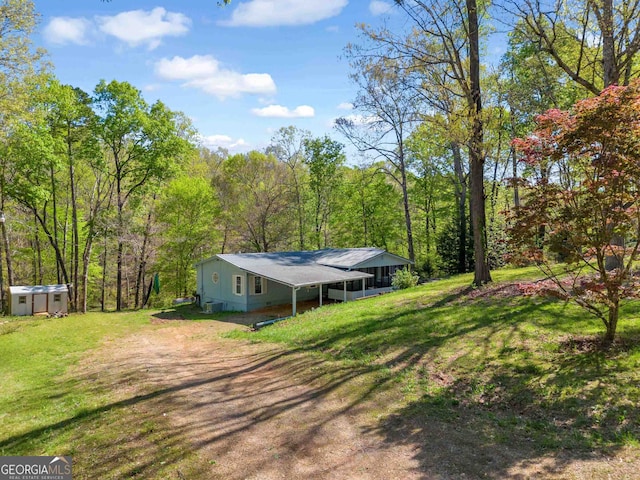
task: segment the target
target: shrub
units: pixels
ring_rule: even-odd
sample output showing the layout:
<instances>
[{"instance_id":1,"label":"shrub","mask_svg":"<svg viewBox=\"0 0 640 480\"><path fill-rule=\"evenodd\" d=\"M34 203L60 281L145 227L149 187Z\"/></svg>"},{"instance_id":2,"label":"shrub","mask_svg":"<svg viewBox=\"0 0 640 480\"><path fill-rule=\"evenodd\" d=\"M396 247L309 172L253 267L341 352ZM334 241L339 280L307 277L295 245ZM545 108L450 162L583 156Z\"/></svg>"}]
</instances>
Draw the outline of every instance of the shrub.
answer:
<instances>
[{"instance_id":1,"label":"shrub","mask_svg":"<svg viewBox=\"0 0 640 480\"><path fill-rule=\"evenodd\" d=\"M399 270L393 275L392 282L392 287L395 289L404 289L416 286L419 280L419 276L407 268Z\"/></svg>"}]
</instances>

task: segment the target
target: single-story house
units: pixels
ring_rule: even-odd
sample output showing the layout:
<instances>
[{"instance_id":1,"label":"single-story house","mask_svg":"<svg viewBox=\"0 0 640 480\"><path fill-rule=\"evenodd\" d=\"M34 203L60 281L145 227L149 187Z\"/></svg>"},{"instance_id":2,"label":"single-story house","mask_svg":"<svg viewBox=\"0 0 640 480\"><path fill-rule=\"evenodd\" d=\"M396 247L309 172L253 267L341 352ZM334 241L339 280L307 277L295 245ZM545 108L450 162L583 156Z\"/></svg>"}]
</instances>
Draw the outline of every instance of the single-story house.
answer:
<instances>
[{"instance_id":1,"label":"single-story house","mask_svg":"<svg viewBox=\"0 0 640 480\"><path fill-rule=\"evenodd\" d=\"M296 302L317 299L320 306L323 298L344 301L381 293L391 290L391 279L394 272L411 264L410 260L377 248L350 248L346 249L327 249L312 251L261 253L219 254L197 263L197 298L205 311L250 311L270 306L292 304L292 315L296 314Z\"/></svg>"},{"instance_id":2,"label":"single-story house","mask_svg":"<svg viewBox=\"0 0 640 480\"><path fill-rule=\"evenodd\" d=\"M68 313L68 289L66 285L43 285L39 286L9 286L9 314L18 316L33 315L40 313L57 314L64 314Z\"/></svg>"}]
</instances>

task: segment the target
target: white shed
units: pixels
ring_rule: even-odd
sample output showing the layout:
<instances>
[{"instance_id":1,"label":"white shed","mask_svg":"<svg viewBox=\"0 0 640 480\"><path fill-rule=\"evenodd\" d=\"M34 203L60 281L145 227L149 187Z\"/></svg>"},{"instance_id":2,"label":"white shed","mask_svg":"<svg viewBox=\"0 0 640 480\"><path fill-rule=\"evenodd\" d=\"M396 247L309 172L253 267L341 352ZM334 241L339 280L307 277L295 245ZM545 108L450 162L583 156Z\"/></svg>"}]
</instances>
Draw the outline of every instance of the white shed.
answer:
<instances>
[{"instance_id":1,"label":"white shed","mask_svg":"<svg viewBox=\"0 0 640 480\"><path fill-rule=\"evenodd\" d=\"M68 311L68 289L66 285L46 285L42 286L9 286L9 311L11 315L22 316L43 313L55 314L60 313L66 314Z\"/></svg>"}]
</instances>

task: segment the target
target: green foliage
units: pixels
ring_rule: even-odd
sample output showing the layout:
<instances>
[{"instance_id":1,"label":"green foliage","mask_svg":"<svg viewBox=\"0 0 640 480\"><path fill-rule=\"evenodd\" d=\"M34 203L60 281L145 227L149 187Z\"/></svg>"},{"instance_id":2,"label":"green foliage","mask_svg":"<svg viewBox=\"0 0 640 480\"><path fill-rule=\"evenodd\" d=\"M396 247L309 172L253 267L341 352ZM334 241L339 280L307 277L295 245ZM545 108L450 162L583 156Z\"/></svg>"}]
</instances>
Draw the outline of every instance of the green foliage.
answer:
<instances>
[{"instance_id":1,"label":"green foliage","mask_svg":"<svg viewBox=\"0 0 640 480\"><path fill-rule=\"evenodd\" d=\"M350 390L355 397L380 394L389 401L379 408L384 418L392 411L392 424L384 424L396 435L413 436L416 426L439 422L452 431L459 429L466 435L482 436L477 443L492 442L490 446L517 444L526 436L527 446L552 453L561 448L567 454L576 455L636 444L640 439L640 421L638 410L630 407L640 402L640 373L637 368L640 352L637 328L630 325L621 326L624 342L620 348L607 353L598 348L596 321L584 315L580 308L561 302L528 298L520 295L514 283L540 279L536 268L493 271L496 286L469 290L472 275L463 275L361 301L324 307L255 332L234 331L229 336L270 343L275 342L322 359L326 370L358 372ZM640 313L640 304L635 301L625 306L629 316Z\"/></svg>"},{"instance_id":2,"label":"green foliage","mask_svg":"<svg viewBox=\"0 0 640 480\"><path fill-rule=\"evenodd\" d=\"M544 176L530 179L526 185L524 205L513 212L513 226L510 232L513 243L525 257L535 262L548 273L555 286L549 290L543 285L543 291L573 301L601 320L606 328L606 339L611 343L615 337L621 299L638 296L640 281L633 267L639 253L640 222L638 216L637 187L640 183L640 136L636 127L640 121L640 80L635 80L627 87L612 86L604 90L600 96L578 102L571 111L550 110L537 118L538 127L532 136L514 142L526 163L536 170L549 172ZM549 254L562 256L568 263L561 277L553 267ZM630 240L625 247L624 239Z\"/></svg>"},{"instance_id":3,"label":"green foliage","mask_svg":"<svg viewBox=\"0 0 640 480\"><path fill-rule=\"evenodd\" d=\"M260 252L273 251L284 248L289 242L294 228L290 217L292 201L295 197L290 184L291 174L287 166L277 161L275 157L256 151L252 151L246 154L233 155L225 160L213 181L218 194L219 202L224 212L225 230L229 236L234 235L236 246L245 251L256 251Z\"/></svg>"},{"instance_id":4,"label":"green foliage","mask_svg":"<svg viewBox=\"0 0 640 480\"><path fill-rule=\"evenodd\" d=\"M165 285L176 297L190 295L195 288L195 272L193 265L198 259L203 257L203 251L212 251L212 244L216 237L213 220L218 214L218 205L210 184L202 177L183 176L172 181L163 192L156 211L157 218L163 227L160 233L162 237L160 248L159 269L164 273Z\"/></svg>"},{"instance_id":5,"label":"green foliage","mask_svg":"<svg viewBox=\"0 0 640 480\"><path fill-rule=\"evenodd\" d=\"M448 275L468 272L473 270L473 242L470 229L470 225L468 224L468 230L465 237L466 241L465 254L464 258L465 262L461 264L460 247L460 225L456 222L448 221L439 233L437 240L436 247L438 255L438 266L441 271Z\"/></svg>"},{"instance_id":6,"label":"green foliage","mask_svg":"<svg viewBox=\"0 0 640 480\"><path fill-rule=\"evenodd\" d=\"M328 246L328 235L327 228L336 203L335 193L338 189L341 182L338 169L345 163L344 146L340 143L327 136L322 138L312 138L304 140L305 164L309 170L309 185L311 193L311 209L313 213L313 242L318 249Z\"/></svg>"},{"instance_id":7,"label":"green foliage","mask_svg":"<svg viewBox=\"0 0 640 480\"><path fill-rule=\"evenodd\" d=\"M383 248L403 255L406 248L403 241L404 233L404 220L402 216L401 196L397 190L390 182L387 176L380 172L378 164L369 167L363 166L350 168L342 167L339 173L341 180L336 197L340 200L336 203L331 225L331 238L334 245L348 247L361 247L374 246Z\"/></svg>"},{"instance_id":8,"label":"green foliage","mask_svg":"<svg viewBox=\"0 0 640 480\"><path fill-rule=\"evenodd\" d=\"M400 290L409 288L414 287L418 284L419 280L419 275L418 275L408 268L403 268L405 269L398 270L393 274L392 283L392 287L397 290Z\"/></svg>"}]
</instances>

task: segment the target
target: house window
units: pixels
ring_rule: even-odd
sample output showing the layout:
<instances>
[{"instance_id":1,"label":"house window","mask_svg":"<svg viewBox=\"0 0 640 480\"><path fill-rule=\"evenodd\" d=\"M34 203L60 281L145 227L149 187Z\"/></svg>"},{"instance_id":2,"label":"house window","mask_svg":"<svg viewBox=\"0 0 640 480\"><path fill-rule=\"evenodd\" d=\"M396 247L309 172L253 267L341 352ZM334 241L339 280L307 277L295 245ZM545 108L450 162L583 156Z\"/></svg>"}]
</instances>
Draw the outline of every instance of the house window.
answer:
<instances>
[{"instance_id":1,"label":"house window","mask_svg":"<svg viewBox=\"0 0 640 480\"><path fill-rule=\"evenodd\" d=\"M219 276L218 272L214 272L212 275L212 282L215 284L217 284L219 280Z\"/></svg>"},{"instance_id":2,"label":"house window","mask_svg":"<svg viewBox=\"0 0 640 480\"><path fill-rule=\"evenodd\" d=\"M26 296L19 296L18 299L18 303L21 304L26 304Z\"/></svg>"},{"instance_id":3,"label":"house window","mask_svg":"<svg viewBox=\"0 0 640 480\"><path fill-rule=\"evenodd\" d=\"M54 294L53 299L54 302L61 302L61 294Z\"/></svg>"},{"instance_id":4,"label":"house window","mask_svg":"<svg viewBox=\"0 0 640 480\"><path fill-rule=\"evenodd\" d=\"M251 294L254 295L260 295L266 293L266 280L262 277L254 276L256 277L250 277L252 278L251 287Z\"/></svg>"},{"instance_id":5,"label":"house window","mask_svg":"<svg viewBox=\"0 0 640 480\"><path fill-rule=\"evenodd\" d=\"M239 275L233 275L233 290L234 294L240 296L244 294L244 285L243 276Z\"/></svg>"}]
</instances>

